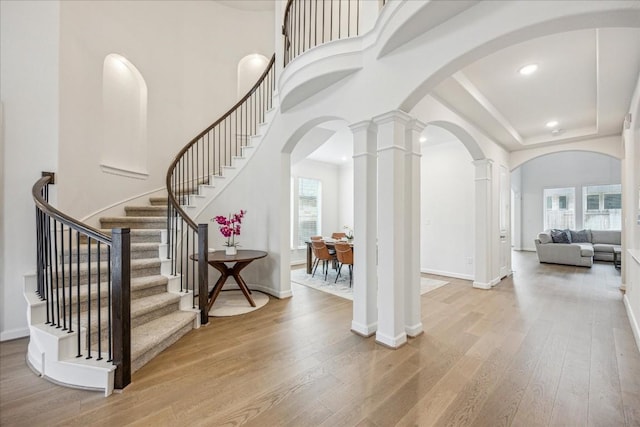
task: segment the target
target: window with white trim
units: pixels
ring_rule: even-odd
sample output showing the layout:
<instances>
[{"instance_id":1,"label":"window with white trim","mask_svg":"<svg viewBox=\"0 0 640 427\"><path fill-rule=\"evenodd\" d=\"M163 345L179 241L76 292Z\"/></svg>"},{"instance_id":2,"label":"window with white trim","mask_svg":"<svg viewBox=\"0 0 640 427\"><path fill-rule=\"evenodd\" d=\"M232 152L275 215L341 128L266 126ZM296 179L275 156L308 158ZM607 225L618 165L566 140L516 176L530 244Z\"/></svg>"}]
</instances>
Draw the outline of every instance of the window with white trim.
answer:
<instances>
[{"instance_id":1,"label":"window with white trim","mask_svg":"<svg viewBox=\"0 0 640 427\"><path fill-rule=\"evenodd\" d=\"M583 187L583 225L585 229L606 230L621 230L622 208L621 184L610 184L608 185L601 185L587 186Z\"/></svg>"},{"instance_id":2,"label":"window with white trim","mask_svg":"<svg viewBox=\"0 0 640 427\"><path fill-rule=\"evenodd\" d=\"M560 188L544 189L543 202L544 208L544 229L575 229L575 188L572 187L568 188Z\"/></svg>"},{"instance_id":3,"label":"window with white trim","mask_svg":"<svg viewBox=\"0 0 640 427\"><path fill-rule=\"evenodd\" d=\"M292 186L292 243L292 248L302 248L306 247L306 242L312 236L321 235L321 181L316 179L299 177L293 179Z\"/></svg>"}]
</instances>

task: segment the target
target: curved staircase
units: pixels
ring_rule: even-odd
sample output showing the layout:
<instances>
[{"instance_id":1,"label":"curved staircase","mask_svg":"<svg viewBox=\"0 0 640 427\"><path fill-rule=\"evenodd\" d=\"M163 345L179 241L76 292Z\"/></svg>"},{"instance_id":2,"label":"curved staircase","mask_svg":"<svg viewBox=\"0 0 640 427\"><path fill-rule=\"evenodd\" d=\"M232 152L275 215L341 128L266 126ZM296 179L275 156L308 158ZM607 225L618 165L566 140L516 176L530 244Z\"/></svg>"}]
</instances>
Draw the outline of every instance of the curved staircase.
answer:
<instances>
[{"instance_id":1,"label":"curved staircase","mask_svg":"<svg viewBox=\"0 0 640 427\"><path fill-rule=\"evenodd\" d=\"M107 396L113 391L115 366L107 359L108 340L105 325L109 316L109 296L107 292L108 274L108 248L103 244L99 250L95 243L89 248L86 238L82 237L77 245L62 251L55 269L57 278L63 283L59 294L50 296L54 304L74 313L68 329L52 326L45 321L49 303L42 300L36 292L35 280L26 280L25 296L30 305L28 315L31 332L28 355L29 365L43 376L55 382L74 387L104 390ZM135 372L189 331L200 326L198 312L193 303L193 293L180 290L180 278L167 273L166 214L167 197L149 198L149 206L125 206L125 216L100 218L102 233L109 236L114 228L130 228L130 292L131 372ZM73 285L80 285L69 292L69 277L64 278L61 267L77 260L79 262L66 272L71 273ZM75 341L81 342L81 350L76 350ZM103 285L100 290L96 285L98 278ZM68 292L71 297L64 300L63 295ZM95 315L88 315L88 310L93 310Z\"/></svg>"},{"instance_id":2,"label":"curved staircase","mask_svg":"<svg viewBox=\"0 0 640 427\"><path fill-rule=\"evenodd\" d=\"M166 249L166 226L167 198L155 197L149 199L149 206L124 206L125 216L100 218L102 230L106 235L114 228L131 228L131 350L132 372L136 371L158 354L192 329L199 326L197 314L198 310L193 308L192 299L193 295L188 292L180 292L179 285L175 283L179 278L170 275L167 270Z\"/></svg>"}]
</instances>

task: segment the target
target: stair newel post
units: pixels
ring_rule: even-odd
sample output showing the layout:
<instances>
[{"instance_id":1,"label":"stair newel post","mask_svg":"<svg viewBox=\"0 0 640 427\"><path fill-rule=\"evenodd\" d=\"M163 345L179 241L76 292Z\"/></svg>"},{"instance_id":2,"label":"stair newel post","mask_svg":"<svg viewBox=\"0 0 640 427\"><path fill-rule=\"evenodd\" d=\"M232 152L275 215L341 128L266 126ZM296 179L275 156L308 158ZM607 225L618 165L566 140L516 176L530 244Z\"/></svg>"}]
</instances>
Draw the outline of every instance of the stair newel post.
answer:
<instances>
[{"instance_id":1,"label":"stair newel post","mask_svg":"<svg viewBox=\"0 0 640 427\"><path fill-rule=\"evenodd\" d=\"M208 224L198 224L198 281L199 303L201 321L201 325L204 325L208 323L208 313L206 309L208 302L208 261L207 263L208 255Z\"/></svg>"},{"instance_id":2,"label":"stair newel post","mask_svg":"<svg viewBox=\"0 0 640 427\"><path fill-rule=\"evenodd\" d=\"M111 309L113 322L113 363L117 366L113 386L117 389L124 389L131 381L131 349L130 306L131 302L130 291L130 228L117 228L112 230L112 257L111 262L113 302Z\"/></svg>"}]
</instances>

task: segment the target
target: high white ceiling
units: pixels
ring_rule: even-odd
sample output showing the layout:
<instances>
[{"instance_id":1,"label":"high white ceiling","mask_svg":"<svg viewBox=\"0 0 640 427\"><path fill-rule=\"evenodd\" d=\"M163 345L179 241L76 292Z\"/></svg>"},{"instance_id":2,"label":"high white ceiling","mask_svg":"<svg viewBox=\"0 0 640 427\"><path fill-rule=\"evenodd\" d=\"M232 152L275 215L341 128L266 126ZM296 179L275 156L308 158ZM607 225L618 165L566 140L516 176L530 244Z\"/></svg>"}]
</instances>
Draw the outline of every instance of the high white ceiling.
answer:
<instances>
[{"instance_id":1,"label":"high white ceiling","mask_svg":"<svg viewBox=\"0 0 640 427\"><path fill-rule=\"evenodd\" d=\"M624 118L629 108L632 94L640 75L640 28L606 28L574 31L534 39L506 48L473 63L448 78L437 87L432 95L472 123L509 151L521 150L533 147L621 134ZM339 128L347 129L346 124L338 123L325 126L337 132L307 158L329 163L342 164L344 158L353 155L350 135ZM454 135L429 125L425 131L429 144L451 140ZM527 77L517 71L526 64L538 64L538 71ZM557 127L549 128L544 125L551 120L559 121Z\"/></svg>"},{"instance_id":2,"label":"high white ceiling","mask_svg":"<svg viewBox=\"0 0 640 427\"><path fill-rule=\"evenodd\" d=\"M476 62L453 75L436 88L434 95L497 141L510 151L568 141L620 134L640 70L640 29L620 28L608 28L574 31L530 40L499 51ZM538 71L528 76L521 75L518 70L526 64L538 64ZM554 136L545 124L556 119L558 132Z\"/></svg>"}]
</instances>

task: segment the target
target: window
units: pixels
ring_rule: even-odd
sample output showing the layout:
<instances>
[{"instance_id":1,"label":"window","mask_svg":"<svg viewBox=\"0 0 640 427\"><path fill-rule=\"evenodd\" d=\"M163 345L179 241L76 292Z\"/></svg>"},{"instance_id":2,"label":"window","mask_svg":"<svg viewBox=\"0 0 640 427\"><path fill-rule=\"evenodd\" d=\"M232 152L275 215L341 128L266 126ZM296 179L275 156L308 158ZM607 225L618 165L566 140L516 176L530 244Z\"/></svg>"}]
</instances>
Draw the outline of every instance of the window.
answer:
<instances>
[{"instance_id":1,"label":"window","mask_svg":"<svg viewBox=\"0 0 640 427\"><path fill-rule=\"evenodd\" d=\"M321 205L320 201L321 193L321 183L318 179L302 178L298 178L293 181L292 202L292 243L294 248L301 248L306 246L305 242L312 236L321 234L320 224L321 222Z\"/></svg>"},{"instance_id":2,"label":"window","mask_svg":"<svg viewBox=\"0 0 640 427\"><path fill-rule=\"evenodd\" d=\"M622 214L621 184L611 184L609 185L603 185L585 186L583 191L585 200L584 206L583 219L584 228L588 229L603 230L620 230Z\"/></svg>"},{"instance_id":3,"label":"window","mask_svg":"<svg viewBox=\"0 0 640 427\"><path fill-rule=\"evenodd\" d=\"M559 209L564 210L568 209L567 208L567 197L565 196L558 196L558 203Z\"/></svg>"},{"instance_id":4,"label":"window","mask_svg":"<svg viewBox=\"0 0 640 427\"><path fill-rule=\"evenodd\" d=\"M545 189L543 197L544 203L544 229L560 229L575 228L575 188L565 188Z\"/></svg>"},{"instance_id":5,"label":"window","mask_svg":"<svg viewBox=\"0 0 640 427\"><path fill-rule=\"evenodd\" d=\"M587 200L586 206L588 211L598 211L600 208L600 203L599 201L600 199L599 195L588 195L586 196Z\"/></svg>"}]
</instances>

